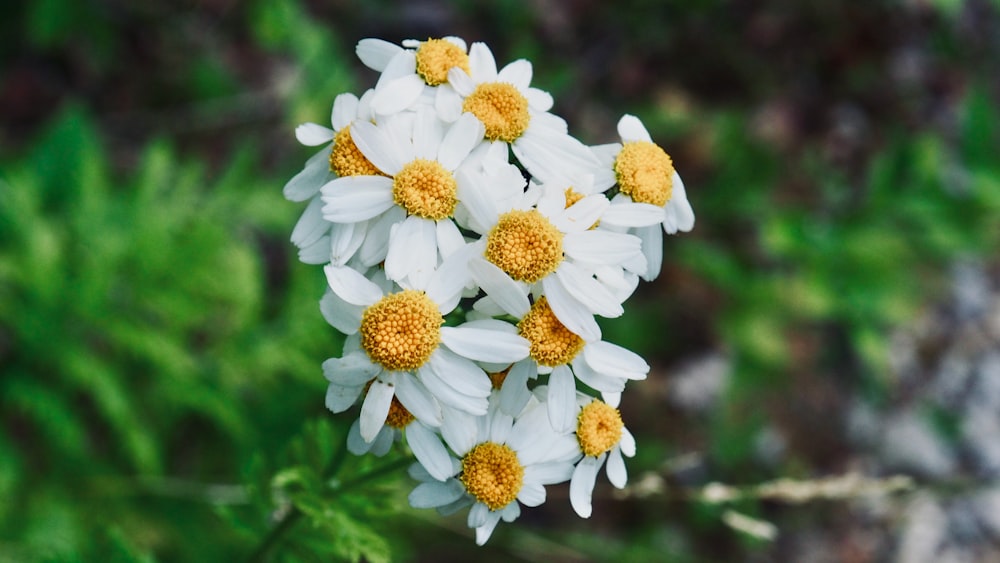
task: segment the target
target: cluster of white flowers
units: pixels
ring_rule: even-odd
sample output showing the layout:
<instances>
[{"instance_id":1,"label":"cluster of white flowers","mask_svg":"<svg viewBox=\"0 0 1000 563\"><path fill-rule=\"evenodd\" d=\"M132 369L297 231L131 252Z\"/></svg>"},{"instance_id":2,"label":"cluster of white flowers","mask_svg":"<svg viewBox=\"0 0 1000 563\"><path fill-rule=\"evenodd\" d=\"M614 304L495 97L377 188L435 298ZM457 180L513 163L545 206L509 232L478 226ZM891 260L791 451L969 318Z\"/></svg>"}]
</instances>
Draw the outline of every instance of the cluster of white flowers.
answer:
<instances>
[{"instance_id":1,"label":"cluster of white flowers","mask_svg":"<svg viewBox=\"0 0 1000 563\"><path fill-rule=\"evenodd\" d=\"M355 454L384 455L394 443L404 441L417 460L409 474L421 482L409 496L410 504L449 513L471 506L467 520L482 545L500 520L514 521L522 504L535 507L545 501L545 485L570 481L571 508L589 518L595 477L606 461L610 483L622 488L628 479L622 455L634 456L636 446L617 409L626 381L645 379L650 366L634 352L603 340L595 315L617 318L641 278L651 281L660 271L663 232L690 231L695 218L671 159L635 116L626 115L617 123L620 142L590 147L568 134L566 121L551 113L552 95L531 85L532 64L520 59L499 69L488 46L449 37L394 44L373 38L359 41L356 51L363 64L380 73L376 85L359 97L345 92L334 99L330 128L309 122L295 129L299 142L322 148L283 189L288 200L309 202L291 237L303 262L324 265L329 286L319 305L325 320L347 336L342 355L324 362L327 408L338 414L360 402L360 415L350 430L347 447Z\"/></svg>"}]
</instances>

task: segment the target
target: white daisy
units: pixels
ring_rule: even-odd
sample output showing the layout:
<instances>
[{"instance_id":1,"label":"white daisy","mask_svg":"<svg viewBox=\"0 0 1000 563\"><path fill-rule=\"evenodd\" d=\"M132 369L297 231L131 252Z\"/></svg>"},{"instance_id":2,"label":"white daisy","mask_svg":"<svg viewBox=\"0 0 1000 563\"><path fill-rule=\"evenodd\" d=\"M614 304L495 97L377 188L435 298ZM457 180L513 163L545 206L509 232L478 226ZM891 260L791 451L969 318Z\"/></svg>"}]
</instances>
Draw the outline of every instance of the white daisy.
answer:
<instances>
[{"instance_id":1,"label":"white daisy","mask_svg":"<svg viewBox=\"0 0 1000 563\"><path fill-rule=\"evenodd\" d=\"M566 193L551 184L547 187L534 186L518 197L498 198L498 192L469 193L463 201L470 214L469 228L483 236L474 245L478 250L469 265L472 276L485 293L506 311L526 311L529 304L528 295L545 296L562 323L587 340L599 340L600 330L593 316L617 317L623 313L621 302L605 285L595 279L594 272L604 266L619 267L630 260L641 259L641 241L632 235L591 228L610 204L601 193L587 196L567 207Z\"/></svg>"},{"instance_id":2,"label":"white daisy","mask_svg":"<svg viewBox=\"0 0 1000 563\"><path fill-rule=\"evenodd\" d=\"M650 368L648 364L638 355L620 346L601 340L587 340L567 328L554 313L546 296L540 296L533 304L502 311L519 319L516 327L517 333L529 342L528 353L513 364L506 376L501 393L506 399L500 405L508 413L522 401L529 381L540 373L548 374L548 411L551 426L558 432L572 431L576 414L576 380L601 393L608 401L615 401L629 380L645 380Z\"/></svg>"},{"instance_id":3,"label":"white daisy","mask_svg":"<svg viewBox=\"0 0 1000 563\"><path fill-rule=\"evenodd\" d=\"M441 429L443 438L454 455L437 462L442 467L450 466L452 470L445 481L434 478L422 463L411 469L411 475L422 482L408 495L411 506L418 508L436 508L445 515L471 505L467 521L470 528L475 528L477 544L484 545L500 520L511 522L521 514L519 502L527 506L538 506L546 500L545 485L564 482L572 476L573 462L581 455L573 434L560 434L551 430L546 422L545 405L532 397L528 406L515 417L505 414L493 400L486 416L476 418L460 413L448 411Z\"/></svg>"},{"instance_id":4,"label":"white daisy","mask_svg":"<svg viewBox=\"0 0 1000 563\"><path fill-rule=\"evenodd\" d=\"M616 488L622 489L627 484L627 473L622 455L634 457L636 449L635 439L624 425L616 402L612 405L579 393L577 397L577 424L575 433L582 457L577 463L570 482L570 500L575 513L584 518L589 518L592 511L592 495L597 473L607 460L607 477Z\"/></svg>"},{"instance_id":5,"label":"white daisy","mask_svg":"<svg viewBox=\"0 0 1000 563\"><path fill-rule=\"evenodd\" d=\"M375 95L372 102L373 110L380 115L391 115L414 107L423 96L429 105L439 105L436 100L443 95L453 99L456 95L447 84L449 69L456 68L470 71L467 44L459 37L445 37L440 39L429 39L425 41L405 40L402 47L379 39L362 39L356 47L356 54L366 66L381 73L375 88Z\"/></svg>"},{"instance_id":6,"label":"white daisy","mask_svg":"<svg viewBox=\"0 0 1000 563\"><path fill-rule=\"evenodd\" d=\"M437 265L440 257L446 257L465 242L453 219L461 190L468 190L466 183L470 175L455 173L466 162L475 148L482 144L482 125L472 116L464 117L452 124L443 124L430 109L410 115L397 114L382 121L378 126L364 122L356 122L350 132L361 153L373 163L379 174L344 177L331 180L320 189L325 206L321 210L325 220L337 223L377 222L385 243L384 266L386 275L395 282L408 278L419 286Z\"/></svg>"},{"instance_id":7,"label":"white daisy","mask_svg":"<svg viewBox=\"0 0 1000 563\"><path fill-rule=\"evenodd\" d=\"M623 143L595 147L595 152L603 162L604 173L612 172L619 187L618 200L646 203L663 208L665 213L661 229L668 234L675 234L679 231L688 232L694 227L695 216L687 198L683 182L677 173L669 156L664 150L653 142L648 132L639 119L631 115L624 115L616 126ZM648 262L648 271L642 278L652 281L659 273L662 262L662 234L656 226L641 226L633 230L642 240L642 246Z\"/></svg>"},{"instance_id":8,"label":"white daisy","mask_svg":"<svg viewBox=\"0 0 1000 563\"><path fill-rule=\"evenodd\" d=\"M508 64L498 72L494 55L484 43L472 43L469 53L469 72L456 66L448 72L449 82L458 96L446 99L444 89L436 105L445 120L453 119L463 112L473 113L484 125L486 139L507 143L520 163L539 181L544 182L555 177L566 168L578 170L598 170L601 164L589 147L568 134L565 121L549 112L553 104L552 96L544 91L530 86L533 71L530 61L521 59Z\"/></svg>"},{"instance_id":9,"label":"white daisy","mask_svg":"<svg viewBox=\"0 0 1000 563\"><path fill-rule=\"evenodd\" d=\"M365 242L368 223L337 224L324 219L321 210L323 205L319 193L321 187L334 177L374 174L380 173L358 150L351 137L351 124L358 120L371 121L370 100L373 92L369 90L360 100L352 94L342 94L336 97L331 114L332 129L313 123L307 123L297 127L296 136L301 143L308 146L324 145L323 149L308 160L303 170L291 179L284 188L284 196L291 201L310 201L293 230L291 240L299 249L299 257L302 262L313 264L323 264L331 262L341 266L352 258Z\"/></svg>"},{"instance_id":10,"label":"white daisy","mask_svg":"<svg viewBox=\"0 0 1000 563\"><path fill-rule=\"evenodd\" d=\"M326 405L334 412L343 412L355 402L366 386L371 384L362 405L359 429L363 440L373 441L383 426L394 395L418 419L434 427L440 423L438 403L476 414L485 414L491 387L490 378L473 360L489 362L512 362L527 354L528 342L510 330L483 323L468 323L454 327L443 326L445 316L456 307L466 278L464 273L467 251L458 251L428 278L425 286L397 287L386 282L381 285L348 267L328 265L325 270L330 288L321 305L325 318L336 328L349 336L345 343L343 357L324 362L324 373L329 382Z\"/></svg>"}]
</instances>

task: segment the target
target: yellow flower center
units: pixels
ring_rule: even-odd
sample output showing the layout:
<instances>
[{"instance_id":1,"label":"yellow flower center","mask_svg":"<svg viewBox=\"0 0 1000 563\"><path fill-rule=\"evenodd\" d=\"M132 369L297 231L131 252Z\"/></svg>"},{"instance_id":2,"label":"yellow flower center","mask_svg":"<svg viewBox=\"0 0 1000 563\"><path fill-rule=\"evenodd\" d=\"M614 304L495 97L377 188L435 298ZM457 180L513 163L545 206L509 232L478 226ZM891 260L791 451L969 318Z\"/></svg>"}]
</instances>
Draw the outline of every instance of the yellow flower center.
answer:
<instances>
[{"instance_id":1,"label":"yellow flower center","mask_svg":"<svg viewBox=\"0 0 1000 563\"><path fill-rule=\"evenodd\" d=\"M429 85L436 86L446 82L448 71L453 67L458 67L470 73L469 56L458 46L444 39L429 39L420 45L416 53L416 71Z\"/></svg>"},{"instance_id":2,"label":"yellow flower center","mask_svg":"<svg viewBox=\"0 0 1000 563\"><path fill-rule=\"evenodd\" d=\"M410 162L393 178L393 197L396 204L402 207L411 215L433 220L441 220L451 216L457 203L457 183L453 175L436 161L417 158Z\"/></svg>"},{"instance_id":3,"label":"yellow flower center","mask_svg":"<svg viewBox=\"0 0 1000 563\"><path fill-rule=\"evenodd\" d=\"M562 241L563 235L553 224L535 209L526 211L513 210L502 215L488 235L485 257L491 262L516 280L533 283L555 271L563 259Z\"/></svg>"},{"instance_id":4,"label":"yellow flower center","mask_svg":"<svg viewBox=\"0 0 1000 563\"><path fill-rule=\"evenodd\" d=\"M608 451L620 441L624 425L618 410L599 400L595 399L581 410L578 416L577 433L577 438L584 455L596 457Z\"/></svg>"},{"instance_id":5,"label":"yellow flower center","mask_svg":"<svg viewBox=\"0 0 1000 563\"><path fill-rule=\"evenodd\" d=\"M499 372L488 372L487 374L491 381L493 389L500 390L512 366L508 366L507 368Z\"/></svg>"},{"instance_id":6,"label":"yellow flower center","mask_svg":"<svg viewBox=\"0 0 1000 563\"><path fill-rule=\"evenodd\" d=\"M670 156L656 144L644 141L625 143L614 163L614 169L621 192L631 197L634 202L647 203L662 207L669 201L672 195L672 180L674 169Z\"/></svg>"},{"instance_id":7,"label":"yellow flower center","mask_svg":"<svg viewBox=\"0 0 1000 563\"><path fill-rule=\"evenodd\" d=\"M385 175L366 158L357 147L350 134L350 126L345 126L336 134L329 159L330 170L340 177L364 175Z\"/></svg>"},{"instance_id":8,"label":"yellow flower center","mask_svg":"<svg viewBox=\"0 0 1000 563\"><path fill-rule=\"evenodd\" d=\"M463 110L473 114L485 125L485 137L492 141L501 140L508 142L512 142L521 136L527 128L530 120L528 109L528 101L512 84L499 82L480 84L465 100L463 104Z\"/></svg>"},{"instance_id":9,"label":"yellow flower center","mask_svg":"<svg viewBox=\"0 0 1000 563\"><path fill-rule=\"evenodd\" d=\"M529 311L521 320L517 326L520 335L529 341L530 346L529 356L541 365L552 367L567 364L581 351L585 344L584 340L578 335L572 332L561 323L548 305L546 297L542 296L531 307Z\"/></svg>"},{"instance_id":10,"label":"yellow flower center","mask_svg":"<svg viewBox=\"0 0 1000 563\"><path fill-rule=\"evenodd\" d=\"M476 446L462 458L462 468L459 478L469 493L477 500L483 503L491 510L499 510L515 500L523 484L524 468L520 463L515 452L509 446L488 442L484 442Z\"/></svg>"},{"instance_id":11,"label":"yellow flower center","mask_svg":"<svg viewBox=\"0 0 1000 563\"><path fill-rule=\"evenodd\" d=\"M360 327L361 345L372 361L391 371L405 371L417 369L426 363L440 343L440 328L444 321L436 305L422 291L405 290L400 292L387 295L364 311Z\"/></svg>"}]
</instances>

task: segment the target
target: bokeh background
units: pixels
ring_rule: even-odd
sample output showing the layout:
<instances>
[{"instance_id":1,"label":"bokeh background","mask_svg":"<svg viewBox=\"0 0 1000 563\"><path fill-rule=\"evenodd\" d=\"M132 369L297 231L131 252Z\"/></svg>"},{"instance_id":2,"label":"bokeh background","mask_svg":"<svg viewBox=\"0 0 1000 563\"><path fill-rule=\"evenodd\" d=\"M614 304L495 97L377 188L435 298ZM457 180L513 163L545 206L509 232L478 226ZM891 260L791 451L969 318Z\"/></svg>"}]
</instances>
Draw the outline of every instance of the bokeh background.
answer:
<instances>
[{"instance_id":1,"label":"bokeh background","mask_svg":"<svg viewBox=\"0 0 1000 563\"><path fill-rule=\"evenodd\" d=\"M0 561L233 561L260 555L273 561L384 560L445 561L998 561L1000 545L1000 2L985 0L513 1L178 1L16 0L0 9ZM360 485L350 480L396 459L348 459L329 484L325 471L352 417L326 412L320 362L340 352L340 336L319 317L322 269L299 263L288 237L302 207L282 200L281 188L311 153L294 140L295 124L327 121L333 96L370 87L376 75L355 60L354 44L366 36L395 41L445 35L487 42L501 64L523 57L534 63L534 85L551 92L573 135L591 144L613 141L619 116L636 113L675 160L698 218L694 232L666 239L664 272L627 302L625 316L603 323L606 338L642 353L653 367L649 378L626 389L621 413L640 444L624 494L599 478L593 518L581 521L569 508L566 486L551 487L546 504L499 528L486 547L477 549L463 519L406 508L410 479L399 469ZM849 475L876 480L905 475L909 487L850 487L798 504L753 487L784 477L816 492L820 479ZM698 494L713 481L741 488L739 499L712 503ZM306 515L280 537L267 535L291 510Z\"/></svg>"}]
</instances>

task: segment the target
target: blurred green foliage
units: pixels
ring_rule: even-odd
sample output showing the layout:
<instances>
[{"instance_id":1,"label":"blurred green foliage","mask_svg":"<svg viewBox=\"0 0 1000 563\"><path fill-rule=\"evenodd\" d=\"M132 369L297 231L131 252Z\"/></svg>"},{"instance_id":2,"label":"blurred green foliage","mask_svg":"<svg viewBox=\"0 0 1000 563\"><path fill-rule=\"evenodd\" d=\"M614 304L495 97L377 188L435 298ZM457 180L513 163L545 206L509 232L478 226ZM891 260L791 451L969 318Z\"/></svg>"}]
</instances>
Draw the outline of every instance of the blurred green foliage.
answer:
<instances>
[{"instance_id":1,"label":"blurred green foliage","mask_svg":"<svg viewBox=\"0 0 1000 563\"><path fill-rule=\"evenodd\" d=\"M0 7L3 47L28 46L15 63L73 67L80 76L57 111L2 139L10 148L0 160L0 496L0 561L213 561L245 558L262 548L288 561L424 558L654 560L740 559L767 546L736 537L720 523L721 507L678 501L623 502L602 518L578 522L559 493L514 526L501 526L487 549L476 549L461 518L444 519L403 507L409 486L398 451L383 459L344 457L341 446L350 418L325 412L320 361L340 353L340 337L317 314L323 272L297 263L287 240L300 208L281 199L281 186L306 157L290 132L299 121L326 122L333 95L358 89L352 44L365 17L386 21L387 32L419 37L388 2L338 15L308 2L255 2L227 14L226 2L208 5L214 34L189 53L180 38L201 37L192 14L166 5L39 0ZM989 81L966 83L953 130L901 125L906 106L880 123L878 147L853 171L826 158L815 142L793 151L763 142L754 131L748 102L714 106L675 100L679 88L725 100L740 87L747 100L785 96L783 69L800 63L836 95L879 98L880 66L846 56L834 71L820 63L855 37L840 31L870 28L895 7L885 2L857 15L847 3L822 2L794 13L786 2L765 3L762 28L784 21L816 43L776 62L742 47L744 32L729 3L629 2L593 8L581 31L581 62L566 61L550 48L570 33L547 35L544 18L507 0L456 4L466 26L446 33L476 30L499 52L536 61L536 83L554 92L557 112L608 104L600 111L637 113L664 147L680 146L695 170L677 160L699 221L693 234L666 240L666 269L660 281L628 304L624 318L603 322L608 339L636 349L657 365L684 358L695 337L702 349L721 348L731 360L731 383L705 420L684 419L684 428L661 434L661 417L622 413L641 440L630 474L652 471L693 446L706 454L712 478L743 484L780 474L808 473L823 464L808 452L793 451L778 469L755 462L755 438L772 417L769 405L787 401L795 380L808 374L857 390L877 405L895 384L887 362L887 337L892 328L909 322L940 293L948 264L964 256L996 256L1000 246L1000 118ZM221 150L201 152L166 134L126 148L109 134L108 115L120 102L151 110L206 103L178 120L192 127L235 104L265 63L279 68L262 74L281 107L244 117L252 131L224 130ZM957 65L965 55L957 38L957 2L941 0L942 18L929 32L939 56ZM704 57L663 74L658 64L703 47ZM254 119L276 119L283 136L275 141ZM128 73L143 74L152 61L172 70L129 82ZM576 99L580 84L605 96L593 103ZM0 68L0 85L19 79L11 68ZM765 509L748 501L736 508L752 516ZM677 27L648 16L663 7ZM273 531L291 518L297 524L278 538ZM607 60L603 51L620 44L623 49Z\"/></svg>"}]
</instances>

